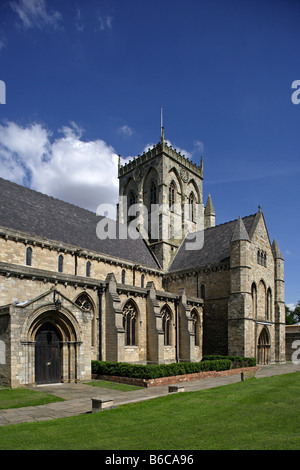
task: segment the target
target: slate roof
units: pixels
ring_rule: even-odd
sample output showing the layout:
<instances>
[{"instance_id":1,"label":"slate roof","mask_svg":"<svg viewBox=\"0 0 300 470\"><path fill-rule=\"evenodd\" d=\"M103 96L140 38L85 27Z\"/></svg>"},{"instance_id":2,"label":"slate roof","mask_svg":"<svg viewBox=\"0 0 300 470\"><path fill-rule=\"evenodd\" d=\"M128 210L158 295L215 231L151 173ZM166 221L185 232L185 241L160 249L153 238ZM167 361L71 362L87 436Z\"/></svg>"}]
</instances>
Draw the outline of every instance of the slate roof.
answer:
<instances>
[{"instance_id":1,"label":"slate roof","mask_svg":"<svg viewBox=\"0 0 300 470\"><path fill-rule=\"evenodd\" d=\"M236 220L209 228L204 231L204 243L202 248L198 250L186 250L186 243L192 242L186 238L182 244L171 265L169 271L170 272L194 268L200 266L223 262L229 259L230 253L230 242L238 221L237 219ZM249 235L255 216L255 214L242 218L242 220Z\"/></svg>"},{"instance_id":2,"label":"slate roof","mask_svg":"<svg viewBox=\"0 0 300 470\"><path fill-rule=\"evenodd\" d=\"M160 268L148 247L140 235L137 240L128 239L110 239L100 240L96 234L96 226L103 217L84 209L0 178L0 226L23 232L50 240L69 244L76 247L119 258L156 269Z\"/></svg>"}]
</instances>

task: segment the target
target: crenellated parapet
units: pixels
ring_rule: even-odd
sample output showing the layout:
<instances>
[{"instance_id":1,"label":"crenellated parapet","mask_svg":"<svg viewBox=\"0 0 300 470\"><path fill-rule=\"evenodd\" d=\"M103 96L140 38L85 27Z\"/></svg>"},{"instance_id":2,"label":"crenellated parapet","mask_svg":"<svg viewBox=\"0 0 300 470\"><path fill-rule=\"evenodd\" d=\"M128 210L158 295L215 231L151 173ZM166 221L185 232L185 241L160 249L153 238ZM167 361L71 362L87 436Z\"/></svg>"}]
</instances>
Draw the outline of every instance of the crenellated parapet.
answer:
<instances>
[{"instance_id":1,"label":"crenellated parapet","mask_svg":"<svg viewBox=\"0 0 300 470\"><path fill-rule=\"evenodd\" d=\"M170 146L165 142L159 142L151 148L149 148L147 152L143 152L143 154L136 157L123 165L119 165L118 172L118 177L124 176L126 174L137 168L142 164L151 160L163 153L195 174L203 180L203 160L201 156L201 160L200 165L195 164L193 161L183 155L171 146Z\"/></svg>"}]
</instances>

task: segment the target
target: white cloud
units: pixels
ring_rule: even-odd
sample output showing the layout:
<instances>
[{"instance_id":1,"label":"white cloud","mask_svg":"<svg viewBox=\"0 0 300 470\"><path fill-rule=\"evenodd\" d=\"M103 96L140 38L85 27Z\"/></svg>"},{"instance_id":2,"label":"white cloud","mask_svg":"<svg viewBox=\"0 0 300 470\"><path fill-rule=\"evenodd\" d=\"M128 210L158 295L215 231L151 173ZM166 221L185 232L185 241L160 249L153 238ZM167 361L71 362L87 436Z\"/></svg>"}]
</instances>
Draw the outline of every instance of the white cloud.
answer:
<instances>
[{"instance_id":1,"label":"white cloud","mask_svg":"<svg viewBox=\"0 0 300 470\"><path fill-rule=\"evenodd\" d=\"M0 152L1 172L0 176L20 184L26 184L32 188L43 193L91 210L95 212L98 206L103 203L116 205L118 198L118 181L117 177L118 157L113 148L104 141L99 139L91 141L84 141L80 138L84 132L74 123L60 129L61 137L52 140L52 134L40 124L33 124L24 128L13 122L9 122L5 125L0 125Z\"/></svg>"},{"instance_id":2,"label":"white cloud","mask_svg":"<svg viewBox=\"0 0 300 470\"><path fill-rule=\"evenodd\" d=\"M97 19L97 25L96 30L104 31L104 30L113 28L112 27L112 24L113 18L109 16L103 16L99 13L98 12Z\"/></svg>"},{"instance_id":3,"label":"white cloud","mask_svg":"<svg viewBox=\"0 0 300 470\"><path fill-rule=\"evenodd\" d=\"M56 28L60 25L61 15L58 11L48 12L46 2L45 0L16 0L11 2L11 7L18 16L24 28L29 28L36 27L41 28L47 25Z\"/></svg>"},{"instance_id":4,"label":"white cloud","mask_svg":"<svg viewBox=\"0 0 300 470\"><path fill-rule=\"evenodd\" d=\"M118 128L118 132L124 135L125 136L129 136L133 135L134 131L134 130L127 125L124 125Z\"/></svg>"},{"instance_id":5,"label":"white cloud","mask_svg":"<svg viewBox=\"0 0 300 470\"><path fill-rule=\"evenodd\" d=\"M296 307L296 304L292 303L288 303L290 304L287 304L287 307L292 311L294 311Z\"/></svg>"},{"instance_id":6,"label":"white cloud","mask_svg":"<svg viewBox=\"0 0 300 470\"><path fill-rule=\"evenodd\" d=\"M82 23L81 12L79 8L78 8L76 12L75 22L75 26L77 30L77 31L82 32L84 31L85 27L86 26Z\"/></svg>"}]
</instances>

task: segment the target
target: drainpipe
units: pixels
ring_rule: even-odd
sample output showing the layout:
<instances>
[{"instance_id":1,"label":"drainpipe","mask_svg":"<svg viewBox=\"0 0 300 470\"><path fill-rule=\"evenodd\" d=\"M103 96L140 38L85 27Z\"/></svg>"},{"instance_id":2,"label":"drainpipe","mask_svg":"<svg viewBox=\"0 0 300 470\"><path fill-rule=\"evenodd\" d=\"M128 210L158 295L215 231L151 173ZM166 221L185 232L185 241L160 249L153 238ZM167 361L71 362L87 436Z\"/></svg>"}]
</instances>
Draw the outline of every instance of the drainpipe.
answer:
<instances>
[{"instance_id":1,"label":"drainpipe","mask_svg":"<svg viewBox=\"0 0 300 470\"><path fill-rule=\"evenodd\" d=\"M178 355L178 301L179 303L178 299L175 299L174 303L175 307L175 358L177 364L179 362Z\"/></svg>"},{"instance_id":2,"label":"drainpipe","mask_svg":"<svg viewBox=\"0 0 300 470\"><path fill-rule=\"evenodd\" d=\"M102 297L105 290L106 289L102 286L101 286L97 289L99 301L98 319L99 325L99 361L103 360L102 359Z\"/></svg>"}]
</instances>

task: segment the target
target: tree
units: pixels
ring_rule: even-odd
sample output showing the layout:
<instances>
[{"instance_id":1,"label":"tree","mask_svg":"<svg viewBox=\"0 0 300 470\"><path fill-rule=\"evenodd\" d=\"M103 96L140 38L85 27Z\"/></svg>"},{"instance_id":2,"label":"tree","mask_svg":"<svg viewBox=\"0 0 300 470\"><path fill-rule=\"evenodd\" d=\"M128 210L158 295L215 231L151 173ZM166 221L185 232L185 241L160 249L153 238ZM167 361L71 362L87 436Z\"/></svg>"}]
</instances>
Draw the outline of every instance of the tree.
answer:
<instances>
[{"instance_id":1,"label":"tree","mask_svg":"<svg viewBox=\"0 0 300 470\"><path fill-rule=\"evenodd\" d=\"M285 306L286 314L286 324L289 325L291 325L300 322L300 302L299 300L294 310L292 310L287 306Z\"/></svg>"}]
</instances>

